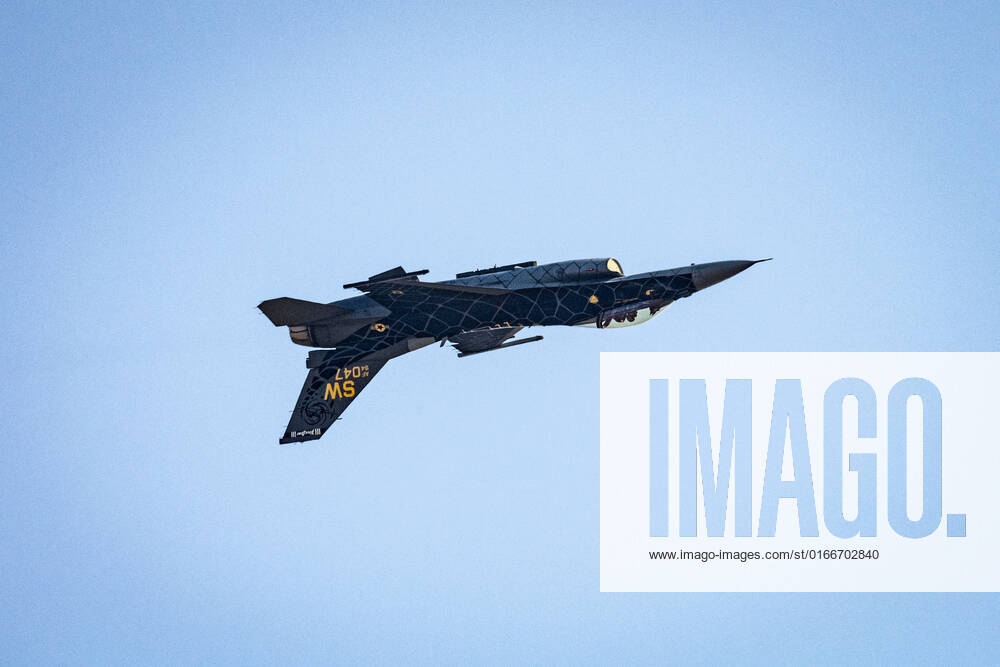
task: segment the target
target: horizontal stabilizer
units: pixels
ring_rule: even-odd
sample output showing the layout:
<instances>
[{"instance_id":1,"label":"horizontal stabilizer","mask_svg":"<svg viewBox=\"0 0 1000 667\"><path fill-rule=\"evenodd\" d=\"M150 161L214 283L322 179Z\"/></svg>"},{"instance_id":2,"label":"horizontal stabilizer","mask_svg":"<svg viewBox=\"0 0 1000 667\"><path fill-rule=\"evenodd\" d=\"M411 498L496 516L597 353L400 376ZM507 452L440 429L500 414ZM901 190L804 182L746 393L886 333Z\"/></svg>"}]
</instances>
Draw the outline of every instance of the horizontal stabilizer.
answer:
<instances>
[{"instance_id":1,"label":"horizontal stabilizer","mask_svg":"<svg viewBox=\"0 0 1000 667\"><path fill-rule=\"evenodd\" d=\"M272 322L276 326L282 326L301 325L322 320L345 315L352 311L333 305L318 303L286 297L281 297L261 302L258 307Z\"/></svg>"}]
</instances>

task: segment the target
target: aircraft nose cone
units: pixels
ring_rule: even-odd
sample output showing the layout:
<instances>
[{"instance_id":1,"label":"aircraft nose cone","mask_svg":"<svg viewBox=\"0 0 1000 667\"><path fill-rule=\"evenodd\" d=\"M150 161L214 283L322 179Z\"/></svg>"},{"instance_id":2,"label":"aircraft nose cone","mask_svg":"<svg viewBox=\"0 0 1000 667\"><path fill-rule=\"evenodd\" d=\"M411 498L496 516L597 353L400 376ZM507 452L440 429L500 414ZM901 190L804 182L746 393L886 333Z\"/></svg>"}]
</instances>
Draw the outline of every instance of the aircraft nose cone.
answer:
<instances>
[{"instance_id":1,"label":"aircraft nose cone","mask_svg":"<svg viewBox=\"0 0 1000 667\"><path fill-rule=\"evenodd\" d=\"M756 263L768 261L771 258L759 260L735 260L715 262L695 265L692 270L692 280L696 290L701 290L723 281L745 270Z\"/></svg>"}]
</instances>

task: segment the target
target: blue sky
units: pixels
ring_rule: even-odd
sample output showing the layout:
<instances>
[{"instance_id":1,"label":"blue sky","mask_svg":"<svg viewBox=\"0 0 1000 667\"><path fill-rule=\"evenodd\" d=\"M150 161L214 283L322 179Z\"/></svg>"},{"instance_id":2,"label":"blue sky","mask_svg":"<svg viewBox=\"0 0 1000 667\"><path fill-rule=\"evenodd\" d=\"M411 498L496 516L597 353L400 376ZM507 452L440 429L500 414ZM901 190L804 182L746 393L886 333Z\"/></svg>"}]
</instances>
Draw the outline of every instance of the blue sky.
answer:
<instances>
[{"instance_id":1,"label":"blue sky","mask_svg":"<svg viewBox=\"0 0 1000 667\"><path fill-rule=\"evenodd\" d=\"M598 358L611 350L996 350L1000 294L995 268L1000 242L1000 12L993 3L763 4L301 4L6 3L0 10L0 277L3 446L0 451L0 653L6 662L284 662L477 660L548 662L983 660L996 655L996 595L603 595L598 592ZM458 361L451 350L428 348L391 363L326 438L304 446L276 446L305 372L304 353L254 309L259 300L284 295L326 302L346 295L339 286L394 266L431 270L430 280L495 263L614 255L630 273L720 259L776 258L687 301L645 326L613 331L549 329L544 342Z\"/></svg>"}]
</instances>

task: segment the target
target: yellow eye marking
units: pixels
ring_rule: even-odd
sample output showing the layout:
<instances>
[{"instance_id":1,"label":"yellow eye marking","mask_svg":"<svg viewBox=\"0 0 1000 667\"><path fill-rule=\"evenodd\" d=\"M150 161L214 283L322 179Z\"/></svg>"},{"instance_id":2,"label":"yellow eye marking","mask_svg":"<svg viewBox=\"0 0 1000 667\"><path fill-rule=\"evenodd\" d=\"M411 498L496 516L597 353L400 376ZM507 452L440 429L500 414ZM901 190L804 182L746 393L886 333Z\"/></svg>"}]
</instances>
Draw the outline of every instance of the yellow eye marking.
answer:
<instances>
[{"instance_id":1,"label":"yellow eye marking","mask_svg":"<svg viewBox=\"0 0 1000 667\"><path fill-rule=\"evenodd\" d=\"M374 330L380 333L385 332L388 328L385 324L381 323L377 323L372 326Z\"/></svg>"},{"instance_id":2,"label":"yellow eye marking","mask_svg":"<svg viewBox=\"0 0 1000 667\"><path fill-rule=\"evenodd\" d=\"M588 298L589 303L594 304L598 303L598 297L595 295L593 295Z\"/></svg>"}]
</instances>

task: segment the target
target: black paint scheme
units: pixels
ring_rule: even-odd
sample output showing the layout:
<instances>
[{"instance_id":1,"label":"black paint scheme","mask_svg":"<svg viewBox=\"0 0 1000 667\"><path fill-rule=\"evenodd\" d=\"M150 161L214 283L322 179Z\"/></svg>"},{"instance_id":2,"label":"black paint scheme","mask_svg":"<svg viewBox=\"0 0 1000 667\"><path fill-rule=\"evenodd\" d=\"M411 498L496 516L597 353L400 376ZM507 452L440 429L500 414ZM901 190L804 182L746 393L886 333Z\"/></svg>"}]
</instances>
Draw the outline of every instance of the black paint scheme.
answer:
<instances>
[{"instance_id":1,"label":"black paint scheme","mask_svg":"<svg viewBox=\"0 0 1000 667\"><path fill-rule=\"evenodd\" d=\"M623 326L644 321L677 300L734 275L757 262L740 260L697 265L625 277L617 261L608 257L539 265L527 262L458 274L455 280L428 283L418 280L427 270L409 273L398 267L345 287L361 289L365 294L326 305L284 297L262 302L258 307L277 326L287 326L294 343L326 349L310 351L307 361L308 374L280 444L319 439L389 359L435 342L451 342L462 357L542 339L538 336L520 340L509 340L525 327L558 325Z\"/></svg>"}]
</instances>

